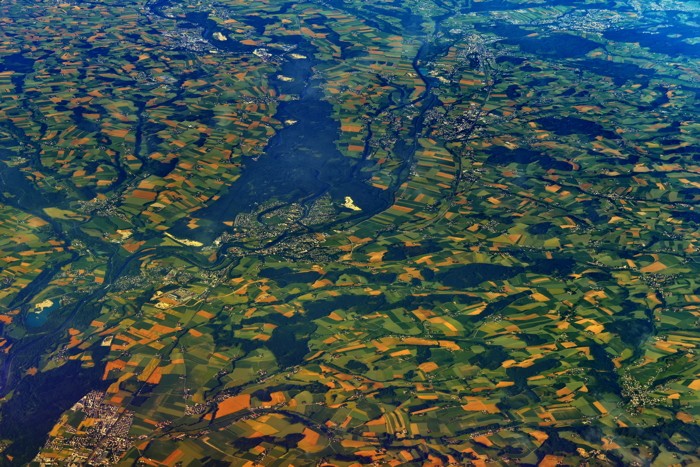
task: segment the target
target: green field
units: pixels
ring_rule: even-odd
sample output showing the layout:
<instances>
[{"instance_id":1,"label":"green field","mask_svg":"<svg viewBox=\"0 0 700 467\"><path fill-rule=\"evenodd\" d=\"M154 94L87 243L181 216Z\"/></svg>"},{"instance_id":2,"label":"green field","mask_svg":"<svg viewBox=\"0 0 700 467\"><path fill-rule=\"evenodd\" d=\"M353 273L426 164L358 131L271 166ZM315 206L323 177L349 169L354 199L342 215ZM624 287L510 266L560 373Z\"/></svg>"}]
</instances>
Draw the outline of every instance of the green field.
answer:
<instances>
[{"instance_id":1,"label":"green field","mask_svg":"<svg viewBox=\"0 0 700 467\"><path fill-rule=\"evenodd\" d=\"M697 2L468 0L192 1L59 2L10 0L0 7L0 465L205 465L264 466L317 465L693 465L699 461L700 319L700 149Z\"/></svg>"}]
</instances>

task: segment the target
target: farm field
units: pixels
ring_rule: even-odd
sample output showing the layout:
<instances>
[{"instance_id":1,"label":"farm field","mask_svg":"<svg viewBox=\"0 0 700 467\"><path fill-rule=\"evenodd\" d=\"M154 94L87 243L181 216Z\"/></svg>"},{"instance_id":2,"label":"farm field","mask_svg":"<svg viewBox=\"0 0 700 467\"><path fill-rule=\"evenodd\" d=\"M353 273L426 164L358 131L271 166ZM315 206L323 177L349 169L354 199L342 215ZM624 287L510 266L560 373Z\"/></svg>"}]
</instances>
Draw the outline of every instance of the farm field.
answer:
<instances>
[{"instance_id":1,"label":"farm field","mask_svg":"<svg viewBox=\"0 0 700 467\"><path fill-rule=\"evenodd\" d=\"M376 1L204 0L6 1L0 3L0 465L301 466L694 465L700 462L700 121L699 3L676 0L382 0Z\"/></svg>"}]
</instances>

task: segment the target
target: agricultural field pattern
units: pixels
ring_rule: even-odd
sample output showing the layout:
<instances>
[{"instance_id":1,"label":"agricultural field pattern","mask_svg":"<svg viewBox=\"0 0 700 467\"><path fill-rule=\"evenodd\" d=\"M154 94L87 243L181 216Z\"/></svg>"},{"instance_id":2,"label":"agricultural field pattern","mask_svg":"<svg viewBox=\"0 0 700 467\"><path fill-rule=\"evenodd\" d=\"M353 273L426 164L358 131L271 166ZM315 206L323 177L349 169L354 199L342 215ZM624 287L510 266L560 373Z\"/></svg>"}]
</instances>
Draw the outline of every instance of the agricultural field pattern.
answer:
<instances>
[{"instance_id":1,"label":"agricultural field pattern","mask_svg":"<svg viewBox=\"0 0 700 467\"><path fill-rule=\"evenodd\" d=\"M0 0L0 466L340 466L700 466L700 39L700 0Z\"/></svg>"}]
</instances>

